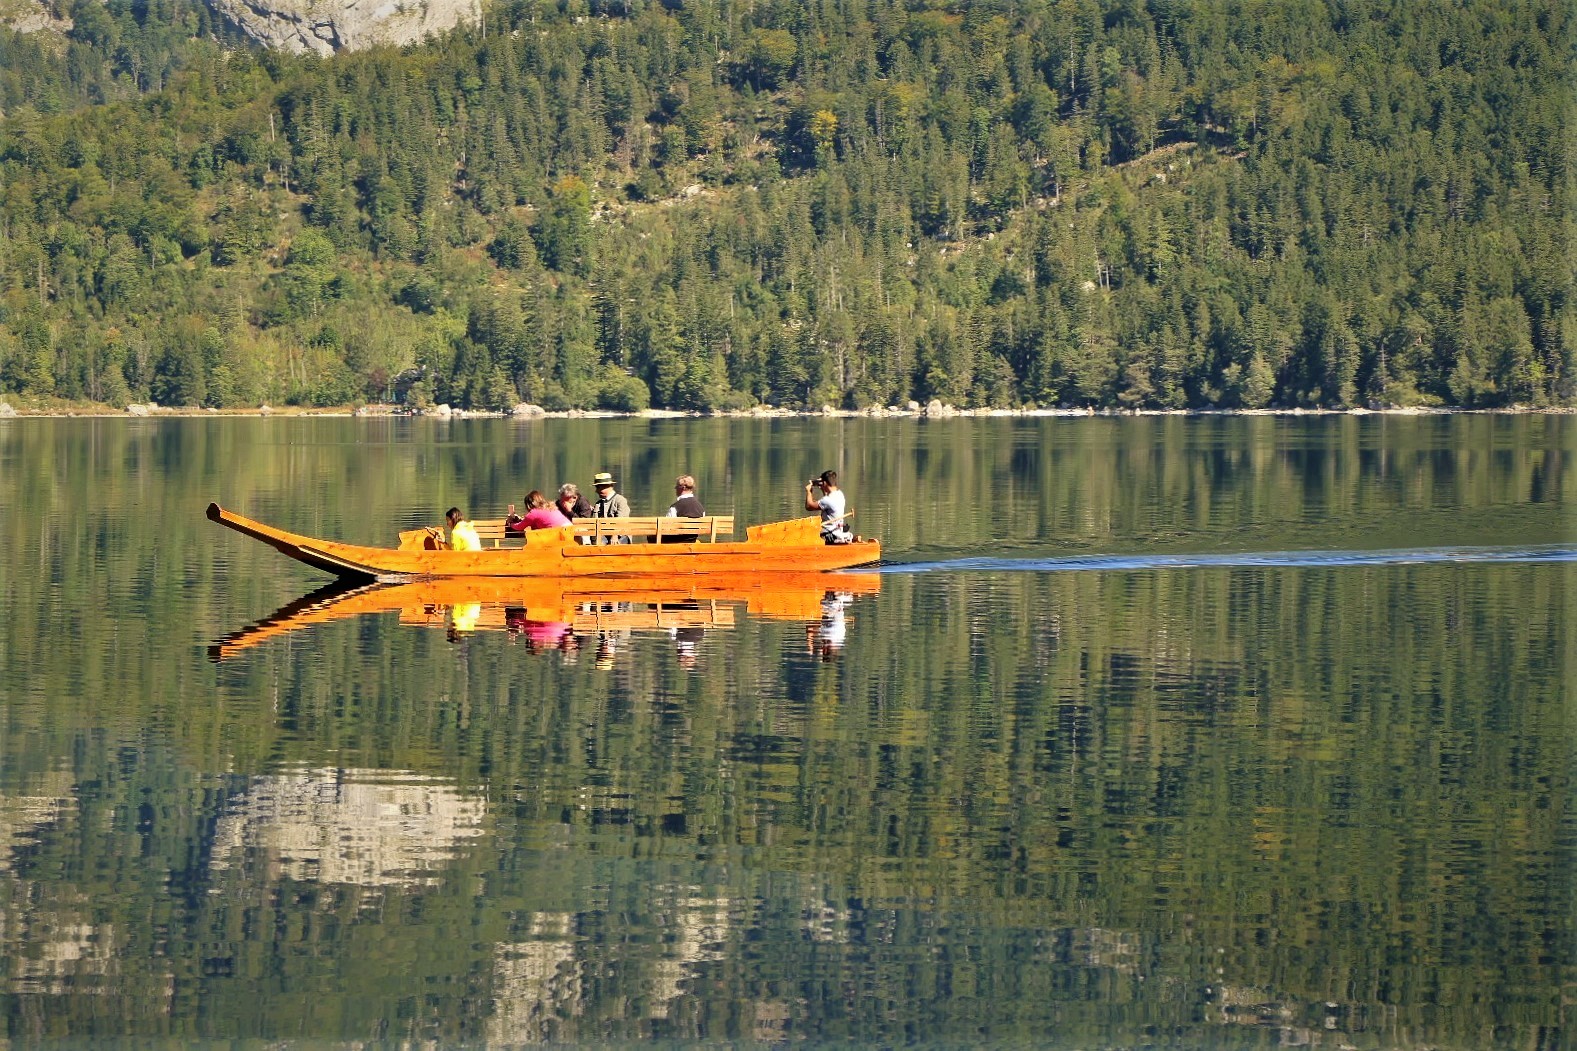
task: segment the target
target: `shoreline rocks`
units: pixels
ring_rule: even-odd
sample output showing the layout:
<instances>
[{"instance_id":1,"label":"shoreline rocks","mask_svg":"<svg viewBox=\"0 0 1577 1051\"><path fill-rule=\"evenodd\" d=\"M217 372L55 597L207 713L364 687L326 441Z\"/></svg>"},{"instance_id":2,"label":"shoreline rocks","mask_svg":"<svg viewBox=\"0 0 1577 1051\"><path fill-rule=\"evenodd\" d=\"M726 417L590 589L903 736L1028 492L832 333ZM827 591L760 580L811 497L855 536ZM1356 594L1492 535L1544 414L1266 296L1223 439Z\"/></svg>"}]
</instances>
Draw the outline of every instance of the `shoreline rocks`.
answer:
<instances>
[{"instance_id":1,"label":"shoreline rocks","mask_svg":"<svg viewBox=\"0 0 1577 1051\"><path fill-rule=\"evenodd\" d=\"M1076 407L1036 408L959 408L934 399L923 407L911 401L907 406L873 406L844 410L829 405L814 409L794 409L765 405L712 413L659 409L624 412L603 409L551 411L530 403L519 404L508 412L457 409L444 404L421 410L385 404L325 408L269 407L220 409L190 406L163 406L153 402L128 404L122 411L107 405L61 405L43 409L20 408L0 400L0 418L126 417L314 417L391 418L398 417L551 419L610 418L679 419L891 418L938 419L985 417L1130 417L1134 416L1225 417L1500 415L1577 415L1577 406L1532 407L1521 405L1482 409L1429 406L1371 406L1336 409L1284 408L1244 409L1148 409Z\"/></svg>"}]
</instances>

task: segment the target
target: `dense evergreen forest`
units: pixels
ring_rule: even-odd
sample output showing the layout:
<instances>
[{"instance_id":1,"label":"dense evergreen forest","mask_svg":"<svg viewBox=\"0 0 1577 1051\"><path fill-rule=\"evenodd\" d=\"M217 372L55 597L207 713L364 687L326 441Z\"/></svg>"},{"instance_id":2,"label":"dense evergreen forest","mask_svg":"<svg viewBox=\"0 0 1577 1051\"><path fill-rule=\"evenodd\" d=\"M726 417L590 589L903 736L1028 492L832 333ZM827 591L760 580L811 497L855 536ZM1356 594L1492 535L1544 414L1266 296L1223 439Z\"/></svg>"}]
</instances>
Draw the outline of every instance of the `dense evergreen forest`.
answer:
<instances>
[{"instance_id":1,"label":"dense evergreen forest","mask_svg":"<svg viewBox=\"0 0 1577 1051\"><path fill-rule=\"evenodd\" d=\"M250 50L193 0L73 0L68 36L0 34L0 385L14 400L229 406L404 400L420 405L718 409L873 405L936 398L960 405L1181 407L1570 404L1577 394L1572 153L1574 13L1561 0L1220 0L499 0L480 24L419 46L317 58Z\"/></svg>"}]
</instances>

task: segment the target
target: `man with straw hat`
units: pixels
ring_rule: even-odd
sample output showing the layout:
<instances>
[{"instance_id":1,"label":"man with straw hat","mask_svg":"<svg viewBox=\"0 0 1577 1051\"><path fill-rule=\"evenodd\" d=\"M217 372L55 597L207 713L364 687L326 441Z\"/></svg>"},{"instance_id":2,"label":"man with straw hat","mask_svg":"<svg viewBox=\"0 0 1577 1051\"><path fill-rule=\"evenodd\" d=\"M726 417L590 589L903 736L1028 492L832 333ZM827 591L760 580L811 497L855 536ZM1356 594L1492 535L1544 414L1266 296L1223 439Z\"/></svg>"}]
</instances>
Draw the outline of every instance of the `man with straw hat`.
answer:
<instances>
[{"instance_id":1,"label":"man with straw hat","mask_svg":"<svg viewBox=\"0 0 1577 1051\"><path fill-rule=\"evenodd\" d=\"M600 519L630 517L631 513L627 499L616 491L614 479L610 472L600 472L594 476L593 485L597 493L597 499L592 509L592 517ZM604 537L602 543L628 543L630 538L626 537Z\"/></svg>"}]
</instances>

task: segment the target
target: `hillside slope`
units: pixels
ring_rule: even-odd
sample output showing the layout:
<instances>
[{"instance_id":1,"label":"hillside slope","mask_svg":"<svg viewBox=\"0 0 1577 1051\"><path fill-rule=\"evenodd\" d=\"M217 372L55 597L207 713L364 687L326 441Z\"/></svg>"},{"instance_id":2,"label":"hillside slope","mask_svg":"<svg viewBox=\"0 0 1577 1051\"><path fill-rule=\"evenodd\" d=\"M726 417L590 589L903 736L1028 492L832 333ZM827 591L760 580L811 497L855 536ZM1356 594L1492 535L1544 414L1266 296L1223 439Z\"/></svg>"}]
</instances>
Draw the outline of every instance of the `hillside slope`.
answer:
<instances>
[{"instance_id":1,"label":"hillside slope","mask_svg":"<svg viewBox=\"0 0 1577 1051\"><path fill-rule=\"evenodd\" d=\"M708 408L755 404L860 406L937 398L966 405L1269 406L1570 404L1577 378L1568 76L1573 14L1554 0L1448 5L1122 2L868 3L860 5L531 2L488 9L487 22L406 49L295 56L225 44L223 23L191 0L79 2L63 48L26 34L0 36L0 390L22 397L217 405L332 404L402 395L456 404Z\"/></svg>"}]
</instances>

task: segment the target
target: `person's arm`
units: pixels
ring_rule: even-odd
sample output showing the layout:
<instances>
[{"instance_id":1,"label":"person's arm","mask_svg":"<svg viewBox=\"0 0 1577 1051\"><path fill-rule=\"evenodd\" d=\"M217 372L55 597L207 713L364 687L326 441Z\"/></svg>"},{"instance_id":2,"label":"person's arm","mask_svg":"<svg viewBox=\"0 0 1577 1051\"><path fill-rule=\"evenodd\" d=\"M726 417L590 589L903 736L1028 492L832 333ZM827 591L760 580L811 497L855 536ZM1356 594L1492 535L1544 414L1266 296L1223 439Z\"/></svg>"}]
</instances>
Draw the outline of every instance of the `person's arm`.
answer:
<instances>
[{"instance_id":1,"label":"person's arm","mask_svg":"<svg viewBox=\"0 0 1577 1051\"><path fill-rule=\"evenodd\" d=\"M673 505L672 503L665 513L664 517L678 517L679 515L677 508L677 501Z\"/></svg>"},{"instance_id":2,"label":"person's arm","mask_svg":"<svg viewBox=\"0 0 1577 1051\"><path fill-rule=\"evenodd\" d=\"M813 483L807 482L805 486L805 509L809 511L820 511L821 507L812 493Z\"/></svg>"}]
</instances>

